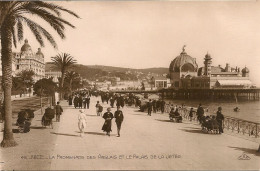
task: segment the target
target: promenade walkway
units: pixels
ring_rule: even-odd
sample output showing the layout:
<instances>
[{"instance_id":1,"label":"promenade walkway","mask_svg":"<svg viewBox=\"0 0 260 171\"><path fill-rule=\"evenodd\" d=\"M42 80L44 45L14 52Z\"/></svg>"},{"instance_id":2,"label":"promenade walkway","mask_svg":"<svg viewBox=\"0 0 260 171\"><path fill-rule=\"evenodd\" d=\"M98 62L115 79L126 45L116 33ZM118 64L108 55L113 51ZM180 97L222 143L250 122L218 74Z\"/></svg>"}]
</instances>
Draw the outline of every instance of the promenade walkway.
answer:
<instances>
[{"instance_id":1,"label":"promenade walkway","mask_svg":"<svg viewBox=\"0 0 260 171\"><path fill-rule=\"evenodd\" d=\"M110 137L106 136L101 129L104 119L96 115L95 108L96 98L91 98L91 108L86 110L88 120L86 132L84 137L80 137L77 122L77 115L79 111L68 105L65 101L61 103L64 109L60 123L54 123L54 129L41 129L39 125L40 121L35 120L34 127L40 129L33 129L29 134L19 134L18 142L19 146L7 149L1 149L1 153L2 169L20 169L25 170L29 169L33 170L37 169L66 170L116 170L120 169L129 170L177 170L221 170L259 170L260 166L260 157L256 150L260 144L254 142L225 134L219 135L206 134L202 132L199 125L188 121L181 123L175 123L169 122L168 115L159 114L153 114L147 117L146 113L138 112L136 108L128 107L123 108L125 119L122 125L121 138L116 137L116 125L114 121L112 128L113 131ZM38 157L29 159L31 155L38 155ZM109 106L104 104L104 110ZM115 108L111 109L114 113Z\"/></svg>"}]
</instances>

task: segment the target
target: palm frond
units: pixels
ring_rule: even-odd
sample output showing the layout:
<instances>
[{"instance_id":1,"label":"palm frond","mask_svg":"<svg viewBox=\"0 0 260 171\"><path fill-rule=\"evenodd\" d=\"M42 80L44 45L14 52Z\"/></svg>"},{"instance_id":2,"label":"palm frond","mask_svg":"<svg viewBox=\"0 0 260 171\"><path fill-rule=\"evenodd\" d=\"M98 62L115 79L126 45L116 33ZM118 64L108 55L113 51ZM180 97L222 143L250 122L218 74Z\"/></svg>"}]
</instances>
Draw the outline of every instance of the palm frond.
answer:
<instances>
[{"instance_id":1,"label":"palm frond","mask_svg":"<svg viewBox=\"0 0 260 171\"><path fill-rule=\"evenodd\" d=\"M23 26L21 21L18 17L17 22L17 33L18 41L24 40L23 39Z\"/></svg>"},{"instance_id":2,"label":"palm frond","mask_svg":"<svg viewBox=\"0 0 260 171\"><path fill-rule=\"evenodd\" d=\"M25 20L24 21L30 29L34 35L36 39L40 44L40 45L44 47L44 43L40 32L39 31L37 24L31 20L30 20L27 18L22 16L18 16L18 18L23 19L21 20Z\"/></svg>"},{"instance_id":3,"label":"palm frond","mask_svg":"<svg viewBox=\"0 0 260 171\"><path fill-rule=\"evenodd\" d=\"M33 28L37 30L41 37L41 33L42 34L43 34L46 39L51 43L54 48L57 48L57 44L56 42L50 33L38 24L27 18L22 16L20 16L20 19L24 20L27 24L32 25ZM42 38L41 38L42 42L43 42Z\"/></svg>"},{"instance_id":4,"label":"palm frond","mask_svg":"<svg viewBox=\"0 0 260 171\"><path fill-rule=\"evenodd\" d=\"M14 27L11 28L12 33L13 43L16 49L17 45L17 41Z\"/></svg>"}]
</instances>

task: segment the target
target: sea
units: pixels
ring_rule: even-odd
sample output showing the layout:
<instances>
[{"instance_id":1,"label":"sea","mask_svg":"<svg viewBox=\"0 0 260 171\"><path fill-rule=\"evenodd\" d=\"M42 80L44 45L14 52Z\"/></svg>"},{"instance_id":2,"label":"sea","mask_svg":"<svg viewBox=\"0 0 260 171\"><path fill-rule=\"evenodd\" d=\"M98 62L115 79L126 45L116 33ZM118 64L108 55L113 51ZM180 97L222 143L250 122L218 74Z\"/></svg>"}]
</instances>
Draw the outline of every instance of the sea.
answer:
<instances>
[{"instance_id":1,"label":"sea","mask_svg":"<svg viewBox=\"0 0 260 171\"><path fill-rule=\"evenodd\" d=\"M194 100L171 100L167 99L165 103L169 103L180 106L183 104L188 107L193 107L197 108L200 103L201 103L203 108L208 108L208 114L216 114L217 110L218 107L222 107L222 111L223 115L232 117L245 120L248 121L260 123L260 101L242 101L238 102L232 101L210 101L200 100L202 101ZM238 112L234 112L234 107L237 107L241 110Z\"/></svg>"}]
</instances>

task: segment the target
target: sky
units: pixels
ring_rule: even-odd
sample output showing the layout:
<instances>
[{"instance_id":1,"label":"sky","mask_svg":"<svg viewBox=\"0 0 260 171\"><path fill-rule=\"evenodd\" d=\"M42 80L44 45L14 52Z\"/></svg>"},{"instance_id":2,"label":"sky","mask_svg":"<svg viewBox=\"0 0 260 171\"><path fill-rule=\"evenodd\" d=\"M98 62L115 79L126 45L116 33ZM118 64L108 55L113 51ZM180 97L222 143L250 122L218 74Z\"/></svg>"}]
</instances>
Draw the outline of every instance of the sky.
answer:
<instances>
[{"instance_id":1,"label":"sky","mask_svg":"<svg viewBox=\"0 0 260 171\"><path fill-rule=\"evenodd\" d=\"M192 57L196 58L198 65L203 67L203 59L208 52L212 58L212 65L220 65L224 67L228 62L232 67L239 66L241 69L246 66L250 69L250 79L259 86L260 84L260 78L259 74L260 58L260 4L258 1L200 2L159 1L61 1L55 3L67 8L77 13L82 18L78 19L66 14L62 15L62 17L74 24L76 29L67 27L65 32L66 36L66 40L61 40L49 26L41 20L34 18L53 34L58 44L58 49L54 49L50 44L46 42L46 46L42 48L46 62L50 61L51 57L63 52L69 53L77 60L79 64L90 65L102 65L135 68L169 67L171 61L181 53L183 45L186 45L186 52ZM30 31L26 28L25 35L34 52L40 46ZM22 41L15 50L19 51L23 43Z\"/></svg>"}]
</instances>

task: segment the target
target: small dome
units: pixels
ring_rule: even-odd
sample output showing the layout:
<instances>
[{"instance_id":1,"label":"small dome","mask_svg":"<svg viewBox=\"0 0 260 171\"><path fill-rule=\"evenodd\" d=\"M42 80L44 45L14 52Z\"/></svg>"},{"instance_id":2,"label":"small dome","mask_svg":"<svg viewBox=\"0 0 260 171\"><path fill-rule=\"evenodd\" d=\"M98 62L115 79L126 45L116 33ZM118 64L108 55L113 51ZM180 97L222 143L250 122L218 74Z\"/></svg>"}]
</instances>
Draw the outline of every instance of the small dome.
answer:
<instances>
[{"instance_id":1,"label":"small dome","mask_svg":"<svg viewBox=\"0 0 260 171\"><path fill-rule=\"evenodd\" d=\"M196 62L196 59L191 57L192 56L187 55L187 52L186 54L184 47L183 50L180 55L175 58L171 63L169 69L170 72L180 72L182 67L185 65L185 70L186 70L193 71L191 72L197 71L198 66Z\"/></svg>"},{"instance_id":2,"label":"small dome","mask_svg":"<svg viewBox=\"0 0 260 171\"><path fill-rule=\"evenodd\" d=\"M40 56L44 58L44 54L42 53L41 48L38 48L38 50L36 54L36 55Z\"/></svg>"},{"instance_id":3,"label":"small dome","mask_svg":"<svg viewBox=\"0 0 260 171\"><path fill-rule=\"evenodd\" d=\"M242 69L242 73L249 73L249 69L246 67Z\"/></svg>"},{"instance_id":4,"label":"small dome","mask_svg":"<svg viewBox=\"0 0 260 171\"><path fill-rule=\"evenodd\" d=\"M25 38L24 44L21 48L21 52L29 51L33 51L31 49L31 47L28 43L28 40L26 39Z\"/></svg>"},{"instance_id":5,"label":"small dome","mask_svg":"<svg viewBox=\"0 0 260 171\"><path fill-rule=\"evenodd\" d=\"M212 59L210 55L210 54L207 53L205 56L205 59L209 59L208 60Z\"/></svg>"}]
</instances>

